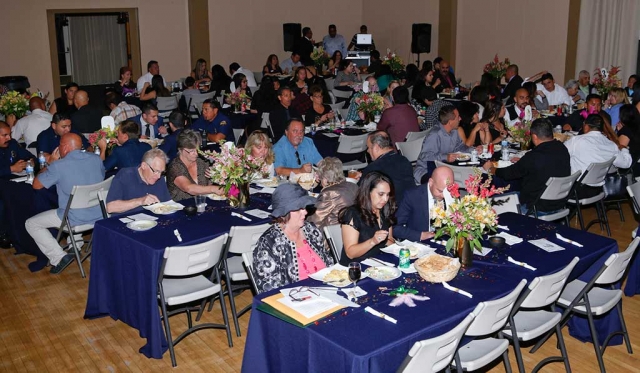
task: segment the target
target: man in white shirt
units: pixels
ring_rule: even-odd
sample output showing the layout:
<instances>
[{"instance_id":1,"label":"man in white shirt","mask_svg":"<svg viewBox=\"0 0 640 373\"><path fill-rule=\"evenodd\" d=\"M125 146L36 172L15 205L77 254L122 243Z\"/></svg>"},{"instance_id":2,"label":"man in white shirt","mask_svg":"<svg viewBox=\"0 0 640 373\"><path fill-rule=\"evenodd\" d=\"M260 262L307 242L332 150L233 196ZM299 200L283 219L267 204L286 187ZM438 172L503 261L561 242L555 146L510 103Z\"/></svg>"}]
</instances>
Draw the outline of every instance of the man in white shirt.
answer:
<instances>
[{"instance_id":1,"label":"man in white shirt","mask_svg":"<svg viewBox=\"0 0 640 373\"><path fill-rule=\"evenodd\" d=\"M18 120L11 130L11 137L19 141L21 137L24 137L24 141L27 146L36 141L39 134L51 126L52 115L46 111L46 106L44 100L39 97L34 97L29 100L29 107L31 114ZM35 149L31 152L35 154Z\"/></svg>"},{"instance_id":2,"label":"man in white shirt","mask_svg":"<svg viewBox=\"0 0 640 373\"><path fill-rule=\"evenodd\" d=\"M552 74L547 73L542 75L542 84L537 84L537 95L536 99L542 101L542 97L547 97L548 103L551 106L556 106L565 104L568 105L573 105L573 101L565 89L561 86L555 84Z\"/></svg>"},{"instance_id":3,"label":"man in white shirt","mask_svg":"<svg viewBox=\"0 0 640 373\"><path fill-rule=\"evenodd\" d=\"M347 56L347 45L345 40L343 36L337 33L337 29L335 25L331 24L328 28L328 33L323 39L323 47L326 53L331 57L335 51L338 50L342 53L343 58Z\"/></svg>"},{"instance_id":4,"label":"man in white shirt","mask_svg":"<svg viewBox=\"0 0 640 373\"><path fill-rule=\"evenodd\" d=\"M137 89L138 93L141 93L145 83L149 83L151 86L151 81L154 76L160 74L159 66L158 62L154 60L150 60L147 65L148 72L142 76L137 80ZM166 82L163 77L163 83L166 88Z\"/></svg>"},{"instance_id":5,"label":"man in white shirt","mask_svg":"<svg viewBox=\"0 0 640 373\"><path fill-rule=\"evenodd\" d=\"M302 66L302 64L300 61L300 53L297 51L295 51L291 53L291 57L285 60L280 63L280 66L284 74L289 74L293 72L296 68Z\"/></svg>"},{"instance_id":6,"label":"man in white shirt","mask_svg":"<svg viewBox=\"0 0 640 373\"><path fill-rule=\"evenodd\" d=\"M244 74L247 79L247 83L248 87L253 88L257 88L257 84L253 72L247 69L240 66L237 62L233 62L229 67L229 69L232 79L235 74L241 73Z\"/></svg>"}]
</instances>

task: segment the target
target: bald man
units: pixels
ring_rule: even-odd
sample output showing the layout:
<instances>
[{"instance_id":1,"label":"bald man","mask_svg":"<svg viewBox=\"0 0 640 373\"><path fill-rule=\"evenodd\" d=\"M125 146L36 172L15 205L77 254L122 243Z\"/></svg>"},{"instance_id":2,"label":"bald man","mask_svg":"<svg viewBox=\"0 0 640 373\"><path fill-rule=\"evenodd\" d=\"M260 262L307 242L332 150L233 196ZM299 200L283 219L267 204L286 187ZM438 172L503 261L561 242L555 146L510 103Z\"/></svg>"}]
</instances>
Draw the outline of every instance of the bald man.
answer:
<instances>
[{"instance_id":1,"label":"bald man","mask_svg":"<svg viewBox=\"0 0 640 373\"><path fill-rule=\"evenodd\" d=\"M74 96L74 105L78 110L71 115L71 121L75 130L83 134L88 133L92 133L102 128L101 127L102 109L89 105L89 98L87 92L79 89Z\"/></svg>"},{"instance_id":2,"label":"bald man","mask_svg":"<svg viewBox=\"0 0 640 373\"><path fill-rule=\"evenodd\" d=\"M440 62L439 69L435 73L433 79L434 83L438 79L440 79L441 84L435 88L438 93L439 93L446 89L452 89L456 87L457 83L455 75L450 71L450 66L448 61L443 60Z\"/></svg>"},{"instance_id":3,"label":"bald man","mask_svg":"<svg viewBox=\"0 0 640 373\"><path fill-rule=\"evenodd\" d=\"M38 135L43 131L49 128L52 120L52 114L46 111L46 106L44 100L39 97L34 97L29 100L29 107L31 114L20 119L13 127L11 131L12 137L17 140L23 139L25 144L28 146L37 140ZM33 148L33 153L35 154L35 148Z\"/></svg>"},{"instance_id":4,"label":"bald man","mask_svg":"<svg viewBox=\"0 0 640 373\"><path fill-rule=\"evenodd\" d=\"M99 156L89 152L81 152L82 141L80 136L74 133L66 133L61 137L59 149L60 159L38 174L33 183L33 189L49 188L55 185L57 189L59 209L46 211L32 217L26 221L25 226L27 231L32 237L42 252L49 260L52 266L50 272L57 275L74 260L74 254L65 254L54 236L49 232L48 228L58 228L61 224L68 201L73 187L77 185L89 185L104 181L105 171L102 161ZM69 218L72 226L92 223L101 218L102 214L100 207L96 206L91 208L81 209L75 209L69 212Z\"/></svg>"},{"instance_id":5,"label":"bald man","mask_svg":"<svg viewBox=\"0 0 640 373\"><path fill-rule=\"evenodd\" d=\"M454 183L454 173L449 167L443 166L435 168L428 182L406 192L396 214L397 220L397 225L393 227L393 236L397 239L405 239L416 242L425 240L433 237L434 233L431 228L430 223L429 212L432 207L444 199L443 191L446 189L447 183Z\"/></svg>"}]
</instances>

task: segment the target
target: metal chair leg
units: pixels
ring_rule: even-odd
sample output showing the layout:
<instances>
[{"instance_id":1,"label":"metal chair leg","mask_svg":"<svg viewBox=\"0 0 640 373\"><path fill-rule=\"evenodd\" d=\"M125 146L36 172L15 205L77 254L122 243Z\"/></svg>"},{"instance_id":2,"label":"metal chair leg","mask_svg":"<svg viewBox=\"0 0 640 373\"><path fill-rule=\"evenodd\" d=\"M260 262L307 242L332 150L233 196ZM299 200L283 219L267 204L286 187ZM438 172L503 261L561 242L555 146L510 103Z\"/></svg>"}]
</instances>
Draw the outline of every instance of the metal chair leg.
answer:
<instances>
[{"instance_id":1,"label":"metal chair leg","mask_svg":"<svg viewBox=\"0 0 640 373\"><path fill-rule=\"evenodd\" d=\"M86 278L86 275L84 270L83 267L79 249L78 250L77 245L74 238L73 237L73 233L70 233L70 238L72 246L72 251L73 249L74 253L82 278Z\"/></svg>"},{"instance_id":2,"label":"metal chair leg","mask_svg":"<svg viewBox=\"0 0 640 373\"><path fill-rule=\"evenodd\" d=\"M600 202L601 208L603 215L603 223L605 226L607 231L607 235L610 237L611 237L611 233L610 226L607 214L607 211L604 205L604 203L602 199Z\"/></svg>"},{"instance_id":3,"label":"metal chair leg","mask_svg":"<svg viewBox=\"0 0 640 373\"><path fill-rule=\"evenodd\" d=\"M230 302L231 310L237 337L241 336L238 318L232 286L227 263L227 261L225 258L224 263L225 281ZM222 298L224 296L224 292L221 295Z\"/></svg>"},{"instance_id":4,"label":"metal chair leg","mask_svg":"<svg viewBox=\"0 0 640 373\"><path fill-rule=\"evenodd\" d=\"M512 373L512 369L510 363L508 355L508 347L503 354L503 360L505 368L505 372L508 373Z\"/></svg>"},{"instance_id":5,"label":"metal chair leg","mask_svg":"<svg viewBox=\"0 0 640 373\"><path fill-rule=\"evenodd\" d=\"M585 307L589 326L592 338L593 345L600 369L601 372L606 372L603 359L600 345L598 339L597 331L594 322L593 315L590 308L590 304L587 296L585 296Z\"/></svg>"},{"instance_id":6,"label":"metal chair leg","mask_svg":"<svg viewBox=\"0 0 640 373\"><path fill-rule=\"evenodd\" d=\"M514 354L515 352L519 373L525 373L525 369L521 353L519 340L517 334L517 330L516 330L513 316L509 316L509 321L512 339L514 347Z\"/></svg>"},{"instance_id":7,"label":"metal chair leg","mask_svg":"<svg viewBox=\"0 0 640 373\"><path fill-rule=\"evenodd\" d=\"M585 229L584 222L580 205L579 201L575 201L577 202L576 206L576 210L578 217L579 222L581 230L583 230Z\"/></svg>"},{"instance_id":8,"label":"metal chair leg","mask_svg":"<svg viewBox=\"0 0 640 373\"><path fill-rule=\"evenodd\" d=\"M567 373L571 373L571 369L570 367L569 360L567 352L562 333L559 322L555 328L558 342L561 352L566 371Z\"/></svg>"},{"instance_id":9,"label":"metal chair leg","mask_svg":"<svg viewBox=\"0 0 640 373\"><path fill-rule=\"evenodd\" d=\"M229 347L233 347L233 344L230 330L230 326L227 312L225 304L223 291L221 287L219 301L220 299L221 308L223 316L228 342ZM218 284L222 283L221 282L221 278L219 268L214 268L215 273Z\"/></svg>"},{"instance_id":10,"label":"metal chair leg","mask_svg":"<svg viewBox=\"0 0 640 373\"><path fill-rule=\"evenodd\" d=\"M171 359L173 368L177 366L174 348L171 333L169 321L169 316L166 308L166 304L164 300L165 299L164 294L162 287L160 287L161 301L161 306L162 316L165 326L165 332L168 344Z\"/></svg>"},{"instance_id":11,"label":"metal chair leg","mask_svg":"<svg viewBox=\"0 0 640 373\"><path fill-rule=\"evenodd\" d=\"M622 300L620 300L616 306L616 307L619 317L623 331L623 335L628 353L633 355L633 352L630 341L629 335L623 315L622 310Z\"/></svg>"}]
</instances>

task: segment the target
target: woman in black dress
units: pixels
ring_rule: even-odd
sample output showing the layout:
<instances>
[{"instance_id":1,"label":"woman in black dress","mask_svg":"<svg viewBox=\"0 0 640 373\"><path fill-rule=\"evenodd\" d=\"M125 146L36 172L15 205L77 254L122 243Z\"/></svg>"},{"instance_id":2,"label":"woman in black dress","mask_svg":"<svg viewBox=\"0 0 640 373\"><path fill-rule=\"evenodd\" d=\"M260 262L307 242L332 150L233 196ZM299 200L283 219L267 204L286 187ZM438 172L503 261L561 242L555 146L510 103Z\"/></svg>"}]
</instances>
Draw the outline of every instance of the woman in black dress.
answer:
<instances>
[{"instance_id":1,"label":"woman in black dress","mask_svg":"<svg viewBox=\"0 0 640 373\"><path fill-rule=\"evenodd\" d=\"M269 56L265 65L263 68L263 76L273 76L277 75L282 74L282 70L280 66L279 65L279 61L277 55L273 54L269 55Z\"/></svg>"},{"instance_id":2,"label":"woman in black dress","mask_svg":"<svg viewBox=\"0 0 640 373\"><path fill-rule=\"evenodd\" d=\"M314 85L309 89L309 93L313 104L310 109L306 112L305 117L305 126L311 126L312 124L319 125L325 122L334 117L334 113L329 105L323 105L323 91L320 86Z\"/></svg>"},{"instance_id":3,"label":"woman in black dress","mask_svg":"<svg viewBox=\"0 0 640 373\"><path fill-rule=\"evenodd\" d=\"M458 129L459 136L467 146L475 146L489 144L492 140L492 139L487 122L479 122L479 106L475 103L468 101L462 101L458 109L461 120Z\"/></svg>"},{"instance_id":4,"label":"woman in black dress","mask_svg":"<svg viewBox=\"0 0 640 373\"><path fill-rule=\"evenodd\" d=\"M222 91L229 92L230 84L232 80L227 74L224 68L221 65L217 64L211 68L212 77L209 92L215 92L215 96L221 96Z\"/></svg>"},{"instance_id":5,"label":"woman in black dress","mask_svg":"<svg viewBox=\"0 0 640 373\"><path fill-rule=\"evenodd\" d=\"M52 115L58 112L62 113L66 113L69 115L78 110L77 109L74 104L74 100L75 94L79 88L78 84L74 82L69 82L65 87L63 96L56 98L50 107L49 111Z\"/></svg>"}]
</instances>

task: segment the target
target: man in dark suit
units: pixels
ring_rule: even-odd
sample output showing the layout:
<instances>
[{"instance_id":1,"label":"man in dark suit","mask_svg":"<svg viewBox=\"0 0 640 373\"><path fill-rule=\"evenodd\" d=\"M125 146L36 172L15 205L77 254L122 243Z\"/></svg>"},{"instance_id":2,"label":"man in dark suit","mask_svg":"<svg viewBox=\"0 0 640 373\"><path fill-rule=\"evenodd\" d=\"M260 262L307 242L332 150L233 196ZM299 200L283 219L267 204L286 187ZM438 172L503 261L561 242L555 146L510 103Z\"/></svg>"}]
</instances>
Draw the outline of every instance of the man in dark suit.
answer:
<instances>
[{"instance_id":1,"label":"man in dark suit","mask_svg":"<svg viewBox=\"0 0 640 373\"><path fill-rule=\"evenodd\" d=\"M437 93L441 92L447 88L454 88L458 85L454 74L450 70L450 66L447 60L441 60L439 69L434 75L433 81L440 79L441 83L436 89Z\"/></svg>"},{"instance_id":2,"label":"man in dark suit","mask_svg":"<svg viewBox=\"0 0 640 373\"><path fill-rule=\"evenodd\" d=\"M89 98L87 92L80 90L76 92L74 99L74 104L78 110L71 115L71 121L73 124L75 130L81 133L92 133L101 129L102 109L95 107L89 105Z\"/></svg>"},{"instance_id":3,"label":"man in dark suit","mask_svg":"<svg viewBox=\"0 0 640 373\"><path fill-rule=\"evenodd\" d=\"M443 192L446 188L447 183L453 182L454 178L453 172L449 167L443 166L435 168L428 182L405 192L405 196L400 204L396 215L398 224L393 227L393 236L397 239L405 239L416 242L428 239L433 237L434 233L431 229L429 212L436 203L440 203L444 198Z\"/></svg>"},{"instance_id":4,"label":"man in dark suit","mask_svg":"<svg viewBox=\"0 0 640 373\"><path fill-rule=\"evenodd\" d=\"M312 30L308 27L303 27L302 32L303 36L299 40L294 50L298 52L300 56L300 60L304 66L312 66L315 64L311 58L311 54L313 51L314 47L322 43L316 43L313 39L313 35Z\"/></svg>"},{"instance_id":5,"label":"man in dark suit","mask_svg":"<svg viewBox=\"0 0 640 373\"><path fill-rule=\"evenodd\" d=\"M519 75L518 66L513 64L507 67L505 78L507 84L503 90L502 95L502 99L508 99L507 104L513 103L515 93L521 86L523 82L523 78Z\"/></svg>"},{"instance_id":6,"label":"man in dark suit","mask_svg":"<svg viewBox=\"0 0 640 373\"><path fill-rule=\"evenodd\" d=\"M163 124L163 118L159 116L157 106L152 103L145 103L142 108L142 113L136 116L126 119L133 121L139 125L140 131L140 138L145 139L151 139L162 138L168 135L167 129Z\"/></svg>"},{"instance_id":7,"label":"man in dark suit","mask_svg":"<svg viewBox=\"0 0 640 373\"><path fill-rule=\"evenodd\" d=\"M277 143L284 134L289 122L293 118L300 118L301 116L295 108L291 107L293 95L291 90L288 86L284 86L278 89L278 97L280 104L273 110L269 114L269 120L273 133L273 144Z\"/></svg>"}]
</instances>

